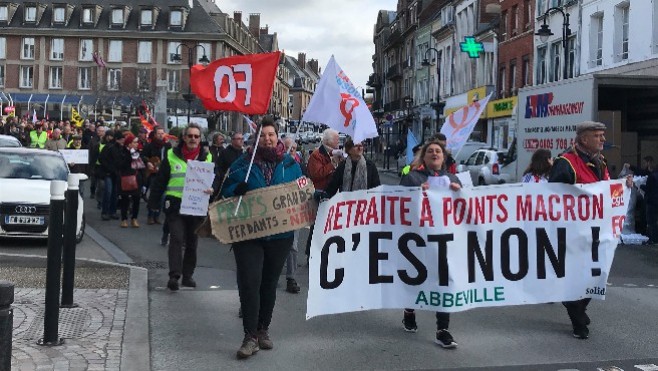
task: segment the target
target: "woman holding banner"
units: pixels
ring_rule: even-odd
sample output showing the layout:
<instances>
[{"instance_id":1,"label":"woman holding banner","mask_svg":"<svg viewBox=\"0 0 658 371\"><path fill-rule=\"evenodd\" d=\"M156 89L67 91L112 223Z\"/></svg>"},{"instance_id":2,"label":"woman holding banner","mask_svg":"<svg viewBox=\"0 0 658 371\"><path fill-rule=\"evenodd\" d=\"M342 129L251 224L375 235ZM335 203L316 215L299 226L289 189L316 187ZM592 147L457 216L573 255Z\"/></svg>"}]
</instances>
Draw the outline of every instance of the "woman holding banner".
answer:
<instances>
[{"instance_id":1,"label":"woman holding banner","mask_svg":"<svg viewBox=\"0 0 658 371\"><path fill-rule=\"evenodd\" d=\"M329 198L336 194L339 189L342 192L375 188L381 184L377 168L375 164L363 156L363 146L361 143L355 144L351 138L348 138L344 144L344 148L349 158L338 165L325 191Z\"/></svg>"},{"instance_id":2,"label":"woman holding banner","mask_svg":"<svg viewBox=\"0 0 658 371\"><path fill-rule=\"evenodd\" d=\"M260 238L233 243L232 248L236 262L238 288L243 316L244 340L237 353L239 359L247 358L261 349L273 349L273 344L268 332L275 304L277 282L293 242L293 232L287 232ZM283 143L278 137L278 125L268 116L261 121L258 133L258 142L232 164L222 190L222 195L226 197L241 196L249 191L294 181L303 175L300 166L287 152Z\"/></svg>"},{"instance_id":3,"label":"woman holding banner","mask_svg":"<svg viewBox=\"0 0 658 371\"><path fill-rule=\"evenodd\" d=\"M461 183L457 177L446 170L445 158L447 153L445 147L437 141L430 141L422 147L420 157L422 164L411 171L401 179L400 185L414 187L420 186L422 190L426 190L431 187L448 187L454 191L461 189ZM450 313L436 312L436 323L437 327L435 343L444 348L455 348L457 344L448 330L450 318ZM403 323L405 331L410 332L416 332L417 328L414 310L406 308L404 312Z\"/></svg>"}]
</instances>

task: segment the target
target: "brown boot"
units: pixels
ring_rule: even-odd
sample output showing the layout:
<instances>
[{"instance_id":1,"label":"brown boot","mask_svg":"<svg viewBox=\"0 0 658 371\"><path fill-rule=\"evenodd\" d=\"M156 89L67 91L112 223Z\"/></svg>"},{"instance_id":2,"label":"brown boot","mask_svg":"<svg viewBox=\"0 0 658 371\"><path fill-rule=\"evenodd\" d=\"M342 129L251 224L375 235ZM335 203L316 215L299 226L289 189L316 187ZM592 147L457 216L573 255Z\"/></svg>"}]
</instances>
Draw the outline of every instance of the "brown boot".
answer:
<instances>
[{"instance_id":1,"label":"brown boot","mask_svg":"<svg viewBox=\"0 0 658 371\"><path fill-rule=\"evenodd\" d=\"M131 222L131 226L134 228L139 228L140 226L137 220L138 219L132 219Z\"/></svg>"},{"instance_id":2,"label":"brown boot","mask_svg":"<svg viewBox=\"0 0 658 371\"><path fill-rule=\"evenodd\" d=\"M155 222L153 218L152 217L148 217L147 220L147 225L151 225L155 224Z\"/></svg>"},{"instance_id":3,"label":"brown boot","mask_svg":"<svg viewBox=\"0 0 658 371\"><path fill-rule=\"evenodd\" d=\"M126 220L122 220L120 224L120 227L123 228L127 228L128 226L128 221Z\"/></svg>"}]
</instances>

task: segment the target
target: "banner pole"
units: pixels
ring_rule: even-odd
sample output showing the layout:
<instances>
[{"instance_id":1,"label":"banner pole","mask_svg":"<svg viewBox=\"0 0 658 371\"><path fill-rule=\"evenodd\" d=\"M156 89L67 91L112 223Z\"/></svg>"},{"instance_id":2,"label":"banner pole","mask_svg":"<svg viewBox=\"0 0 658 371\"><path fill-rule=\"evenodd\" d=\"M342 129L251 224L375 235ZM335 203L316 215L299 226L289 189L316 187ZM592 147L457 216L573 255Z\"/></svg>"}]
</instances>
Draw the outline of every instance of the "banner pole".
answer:
<instances>
[{"instance_id":1,"label":"banner pole","mask_svg":"<svg viewBox=\"0 0 658 371\"><path fill-rule=\"evenodd\" d=\"M251 169L254 161L256 152L258 147L258 142L262 128L262 125L260 125L255 139L254 141L254 145L251 159L248 168L247 173L245 178L245 182L249 182L248 181L250 174ZM242 194L239 198L234 214L234 216L236 216L238 212L241 202L242 198Z\"/></svg>"}]
</instances>

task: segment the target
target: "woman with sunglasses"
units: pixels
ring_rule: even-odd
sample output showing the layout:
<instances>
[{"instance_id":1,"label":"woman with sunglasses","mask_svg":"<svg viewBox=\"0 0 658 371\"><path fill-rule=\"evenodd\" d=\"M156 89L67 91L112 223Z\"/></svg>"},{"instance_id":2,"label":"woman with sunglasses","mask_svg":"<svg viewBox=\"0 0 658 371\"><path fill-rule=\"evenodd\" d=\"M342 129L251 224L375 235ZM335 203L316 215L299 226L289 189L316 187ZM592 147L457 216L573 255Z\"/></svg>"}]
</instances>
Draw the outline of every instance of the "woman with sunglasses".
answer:
<instances>
[{"instance_id":1,"label":"woman with sunglasses","mask_svg":"<svg viewBox=\"0 0 658 371\"><path fill-rule=\"evenodd\" d=\"M365 158L363 154L364 151L362 143L355 144L352 138L348 138L344 145L345 152L349 155L347 161L342 161L337 167L325 191L327 197L331 197L339 191L344 192L366 189L370 189L381 185L377 167L373 162Z\"/></svg>"},{"instance_id":2,"label":"woman with sunglasses","mask_svg":"<svg viewBox=\"0 0 658 371\"><path fill-rule=\"evenodd\" d=\"M275 304L277 283L283 267L293 243L293 231L234 243L232 248L236 262L237 278L243 320L244 340L237 353L238 359L246 359L261 349L273 349L273 344L268 332ZM278 126L269 115L260 122L258 142L232 164L222 189L222 195L226 197L240 196L249 191L294 181L302 176L301 168L288 151L278 136ZM255 151L254 161L249 174L249 179L245 181L253 151Z\"/></svg>"},{"instance_id":3,"label":"woman with sunglasses","mask_svg":"<svg viewBox=\"0 0 658 371\"><path fill-rule=\"evenodd\" d=\"M188 287L196 287L196 283L192 276L196 267L198 237L195 231L203 221L203 216L180 215L180 209L188 161L195 160L213 163L212 155L201 145L201 128L196 124L191 123L184 129L182 137L177 147L168 150L151 185L148 206L155 211L159 211L163 192L165 195L164 210L170 235L168 251L169 265L169 280L167 286L171 291L177 291L179 287L179 280L182 276L181 285ZM219 179L215 178L213 188L203 191L207 194L211 195L218 189Z\"/></svg>"}]
</instances>

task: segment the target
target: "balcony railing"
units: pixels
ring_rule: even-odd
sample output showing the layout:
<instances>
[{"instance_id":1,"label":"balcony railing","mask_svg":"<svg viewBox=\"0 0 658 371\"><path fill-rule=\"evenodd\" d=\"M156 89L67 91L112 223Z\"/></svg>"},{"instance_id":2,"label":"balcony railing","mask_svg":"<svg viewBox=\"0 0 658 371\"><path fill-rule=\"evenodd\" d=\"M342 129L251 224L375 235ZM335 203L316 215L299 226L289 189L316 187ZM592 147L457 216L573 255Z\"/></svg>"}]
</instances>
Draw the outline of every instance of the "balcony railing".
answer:
<instances>
[{"instance_id":1,"label":"balcony railing","mask_svg":"<svg viewBox=\"0 0 658 371\"><path fill-rule=\"evenodd\" d=\"M370 74L369 77L368 81L366 85L367 85L374 88L382 87L380 86L382 85L378 74L372 73L374 74Z\"/></svg>"},{"instance_id":2,"label":"balcony railing","mask_svg":"<svg viewBox=\"0 0 658 371\"><path fill-rule=\"evenodd\" d=\"M386 78L389 79L395 79L401 77L402 75L400 67L398 64L396 64L391 66L390 66L388 70L387 71Z\"/></svg>"}]
</instances>

